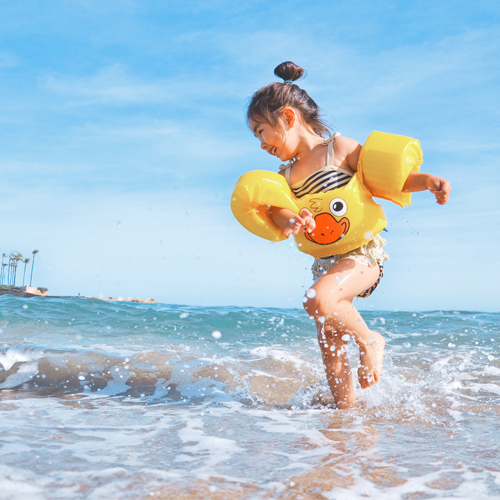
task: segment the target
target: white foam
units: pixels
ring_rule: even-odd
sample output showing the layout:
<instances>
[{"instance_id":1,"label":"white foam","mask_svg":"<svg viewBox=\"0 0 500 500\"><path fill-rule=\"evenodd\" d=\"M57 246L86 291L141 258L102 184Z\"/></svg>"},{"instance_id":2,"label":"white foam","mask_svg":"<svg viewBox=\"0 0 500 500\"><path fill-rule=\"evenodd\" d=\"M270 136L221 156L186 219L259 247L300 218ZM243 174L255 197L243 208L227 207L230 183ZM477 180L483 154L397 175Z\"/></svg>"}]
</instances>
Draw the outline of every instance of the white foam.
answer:
<instances>
[{"instance_id":1,"label":"white foam","mask_svg":"<svg viewBox=\"0 0 500 500\"><path fill-rule=\"evenodd\" d=\"M442 359L440 359L433 363L430 367L431 371L439 371L444 369L447 364L448 366L450 359L451 361L451 356Z\"/></svg>"},{"instance_id":2,"label":"white foam","mask_svg":"<svg viewBox=\"0 0 500 500\"><path fill-rule=\"evenodd\" d=\"M287 351L265 346L261 346L253 349L250 352L252 355L257 356L262 358L271 357L278 361L285 362L291 362L297 367L302 366L305 362L297 356L292 354Z\"/></svg>"},{"instance_id":3,"label":"white foam","mask_svg":"<svg viewBox=\"0 0 500 500\"><path fill-rule=\"evenodd\" d=\"M500 396L500 385L495 384L491 383L478 383L474 384L471 384L471 387L478 390L491 393L496 394Z\"/></svg>"},{"instance_id":4,"label":"white foam","mask_svg":"<svg viewBox=\"0 0 500 500\"><path fill-rule=\"evenodd\" d=\"M221 462L229 462L235 453L244 451L234 440L206 434L203 430L204 424L202 418L190 418L183 429L179 430L178 434L183 443L194 443L182 447L175 459L175 462L182 462L191 461L199 459L200 455L204 456L204 466L196 468L200 472L206 472Z\"/></svg>"},{"instance_id":5,"label":"white foam","mask_svg":"<svg viewBox=\"0 0 500 500\"><path fill-rule=\"evenodd\" d=\"M500 369L494 366L489 365L484 368L484 372L495 375L500 375Z\"/></svg>"},{"instance_id":6,"label":"white foam","mask_svg":"<svg viewBox=\"0 0 500 500\"><path fill-rule=\"evenodd\" d=\"M25 362L35 360L41 358L41 353L36 353L32 351L28 351L17 348L7 348L4 353L0 354L0 363L3 367L5 371L10 370L15 363L21 362Z\"/></svg>"},{"instance_id":7,"label":"white foam","mask_svg":"<svg viewBox=\"0 0 500 500\"><path fill-rule=\"evenodd\" d=\"M462 416L462 412L454 410L448 409L448 413L453 417L456 422L459 422L465 419Z\"/></svg>"},{"instance_id":8,"label":"white foam","mask_svg":"<svg viewBox=\"0 0 500 500\"><path fill-rule=\"evenodd\" d=\"M3 498L11 500L42 500L46 498L41 487L28 483L34 483L35 476L30 472L21 470L18 468L15 469L4 465L0 465L0 491Z\"/></svg>"},{"instance_id":9,"label":"white foam","mask_svg":"<svg viewBox=\"0 0 500 500\"><path fill-rule=\"evenodd\" d=\"M335 488L328 492L323 491L322 494L329 500L363 500L367 498L382 498L385 500L399 500L405 496L427 495L431 498L438 496L441 498L462 498L467 500L474 499L488 500L499 499L496 493L490 494L485 476L488 474L482 473L477 474L467 473L463 476L473 475L475 480L471 480L463 483L443 495L438 494L444 490L433 488L427 485L435 481L439 481L443 475L456 472L452 469L444 469L438 471L422 475L418 477L412 477L405 479L404 484L382 488L373 482L362 477L358 477L354 486L348 489L340 488ZM392 470L394 467L389 464L386 466ZM477 481L481 477L482 481Z\"/></svg>"},{"instance_id":10,"label":"white foam","mask_svg":"<svg viewBox=\"0 0 500 500\"><path fill-rule=\"evenodd\" d=\"M0 389L7 389L17 387L33 379L33 378L38 372L38 363L26 363L20 366L17 372L7 377L7 379L0 385Z\"/></svg>"}]
</instances>

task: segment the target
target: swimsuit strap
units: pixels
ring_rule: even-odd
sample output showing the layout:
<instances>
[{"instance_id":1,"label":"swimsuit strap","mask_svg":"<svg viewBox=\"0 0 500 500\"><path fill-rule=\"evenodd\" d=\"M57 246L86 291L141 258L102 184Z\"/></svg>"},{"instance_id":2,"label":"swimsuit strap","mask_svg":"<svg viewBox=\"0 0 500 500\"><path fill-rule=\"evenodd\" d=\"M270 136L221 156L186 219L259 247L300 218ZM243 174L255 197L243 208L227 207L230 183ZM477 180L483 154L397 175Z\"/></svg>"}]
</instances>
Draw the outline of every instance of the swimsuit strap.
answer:
<instances>
[{"instance_id":1,"label":"swimsuit strap","mask_svg":"<svg viewBox=\"0 0 500 500\"><path fill-rule=\"evenodd\" d=\"M340 133L336 132L330 137L330 138L323 141L323 144L328 146L327 167L328 166L336 170L338 169L334 165L334 141L337 136L340 136Z\"/></svg>"},{"instance_id":2,"label":"swimsuit strap","mask_svg":"<svg viewBox=\"0 0 500 500\"><path fill-rule=\"evenodd\" d=\"M323 144L328 146L327 166L335 170L339 168L334 166L334 141L336 137L342 135L336 131L330 138L324 140ZM290 178L290 172L291 168L296 160L292 159L286 164L281 164L279 168L280 172L284 170L284 175L287 182L290 187L292 186Z\"/></svg>"},{"instance_id":3,"label":"swimsuit strap","mask_svg":"<svg viewBox=\"0 0 500 500\"><path fill-rule=\"evenodd\" d=\"M291 186L290 173L291 167L293 166L294 162L295 161L291 160L285 165L286 164L281 164L279 168L281 173L283 171L284 171L284 175L287 182L289 186Z\"/></svg>"}]
</instances>

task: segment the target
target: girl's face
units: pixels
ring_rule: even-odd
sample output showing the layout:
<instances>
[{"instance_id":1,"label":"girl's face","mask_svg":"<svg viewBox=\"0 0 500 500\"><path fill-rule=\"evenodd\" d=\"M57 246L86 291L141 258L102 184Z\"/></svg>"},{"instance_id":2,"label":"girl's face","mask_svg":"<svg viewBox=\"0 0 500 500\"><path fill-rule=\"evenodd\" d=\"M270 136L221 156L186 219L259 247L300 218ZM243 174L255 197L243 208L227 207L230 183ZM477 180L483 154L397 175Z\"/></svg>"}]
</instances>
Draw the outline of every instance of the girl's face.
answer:
<instances>
[{"instance_id":1,"label":"girl's face","mask_svg":"<svg viewBox=\"0 0 500 500\"><path fill-rule=\"evenodd\" d=\"M250 120L250 126L255 136L261 141L261 148L282 161L287 161L293 158L296 152L295 150L296 146L291 130L290 124L284 116L275 126L265 122Z\"/></svg>"}]
</instances>

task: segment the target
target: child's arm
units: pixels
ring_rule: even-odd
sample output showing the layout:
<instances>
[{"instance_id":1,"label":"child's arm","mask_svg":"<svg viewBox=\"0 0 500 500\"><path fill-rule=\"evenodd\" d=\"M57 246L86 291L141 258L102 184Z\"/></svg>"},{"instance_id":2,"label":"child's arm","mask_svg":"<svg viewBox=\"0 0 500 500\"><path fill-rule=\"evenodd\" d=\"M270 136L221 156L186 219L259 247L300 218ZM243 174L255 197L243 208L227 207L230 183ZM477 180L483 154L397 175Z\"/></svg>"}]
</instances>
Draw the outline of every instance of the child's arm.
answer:
<instances>
[{"instance_id":1,"label":"child's arm","mask_svg":"<svg viewBox=\"0 0 500 500\"><path fill-rule=\"evenodd\" d=\"M272 218L276 224L284 230L283 233L286 237L292 234L298 234L301 230L306 229L310 232L314 230L316 226L311 212L306 209L302 209L299 216L290 210L271 206L270 209Z\"/></svg>"},{"instance_id":2,"label":"child's arm","mask_svg":"<svg viewBox=\"0 0 500 500\"><path fill-rule=\"evenodd\" d=\"M426 173L421 173L411 172L402 189L403 192L415 192L428 190L436 196L436 202L442 205L447 203L451 189L450 183L445 179Z\"/></svg>"}]
</instances>

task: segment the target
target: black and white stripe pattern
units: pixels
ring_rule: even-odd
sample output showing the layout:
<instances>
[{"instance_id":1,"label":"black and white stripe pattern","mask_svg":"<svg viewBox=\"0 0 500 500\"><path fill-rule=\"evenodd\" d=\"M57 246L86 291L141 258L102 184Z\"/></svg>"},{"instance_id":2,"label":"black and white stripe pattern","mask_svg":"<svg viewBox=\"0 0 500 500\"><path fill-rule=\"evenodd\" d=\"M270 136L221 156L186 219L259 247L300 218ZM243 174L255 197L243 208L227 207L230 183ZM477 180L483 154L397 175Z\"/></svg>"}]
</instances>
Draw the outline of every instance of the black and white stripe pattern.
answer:
<instances>
[{"instance_id":1,"label":"black and white stripe pattern","mask_svg":"<svg viewBox=\"0 0 500 500\"><path fill-rule=\"evenodd\" d=\"M339 170L334 167L328 167L328 166L319 170L307 178L305 180L299 187L292 187L292 191L298 199L309 194L315 194L343 187L348 184L353 175L341 170Z\"/></svg>"}]
</instances>

